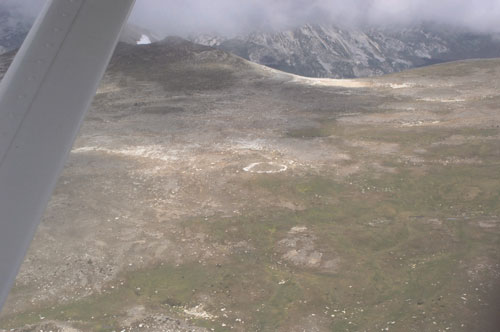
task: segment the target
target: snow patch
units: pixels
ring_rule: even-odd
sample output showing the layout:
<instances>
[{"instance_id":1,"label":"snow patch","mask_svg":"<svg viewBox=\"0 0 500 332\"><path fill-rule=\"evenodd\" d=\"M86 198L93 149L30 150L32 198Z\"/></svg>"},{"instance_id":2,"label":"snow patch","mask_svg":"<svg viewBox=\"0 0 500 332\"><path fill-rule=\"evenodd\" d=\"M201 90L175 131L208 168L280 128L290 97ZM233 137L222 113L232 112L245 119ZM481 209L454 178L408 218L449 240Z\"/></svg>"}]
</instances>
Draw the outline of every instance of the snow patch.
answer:
<instances>
[{"instance_id":1,"label":"snow patch","mask_svg":"<svg viewBox=\"0 0 500 332\"><path fill-rule=\"evenodd\" d=\"M147 45L152 43L150 38L146 35L142 34L142 35L139 41L137 41L137 45Z\"/></svg>"}]
</instances>

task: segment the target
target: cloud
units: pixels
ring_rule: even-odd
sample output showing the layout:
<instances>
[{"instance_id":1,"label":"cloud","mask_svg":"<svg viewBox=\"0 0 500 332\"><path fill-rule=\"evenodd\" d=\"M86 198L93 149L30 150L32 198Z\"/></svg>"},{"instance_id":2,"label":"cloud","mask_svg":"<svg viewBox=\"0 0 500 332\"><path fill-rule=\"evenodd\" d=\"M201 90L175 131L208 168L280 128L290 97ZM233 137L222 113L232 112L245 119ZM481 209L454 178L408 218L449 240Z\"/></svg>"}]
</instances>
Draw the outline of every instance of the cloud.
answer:
<instances>
[{"instance_id":1,"label":"cloud","mask_svg":"<svg viewBox=\"0 0 500 332\"><path fill-rule=\"evenodd\" d=\"M138 0L131 18L132 22L155 31L159 35L185 35L204 33L214 33L233 35L260 29L284 29L307 23L368 24L382 25L387 24L414 24L423 21L433 21L484 31L500 32L500 0ZM47 0L0 0L0 4L6 4L29 15L35 15Z\"/></svg>"},{"instance_id":2,"label":"cloud","mask_svg":"<svg viewBox=\"0 0 500 332\"><path fill-rule=\"evenodd\" d=\"M257 29L281 29L306 23L325 22L348 24L413 24L423 21L433 21L465 27L477 30L500 32L500 0L334 0L172 0L138 0L136 7L131 19L141 25L154 29L163 34L177 34L184 35L192 33L216 32L226 34L236 34Z\"/></svg>"},{"instance_id":3,"label":"cloud","mask_svg":"<svg viewBox=\"0 0 500 332\"><path fill-rule=\"evenodd\" d=\"M35 17L40 11L43 6L48 0L0 0L0 5L7 7L10 11L30 17Z\"/></svg>"}]
</instances>

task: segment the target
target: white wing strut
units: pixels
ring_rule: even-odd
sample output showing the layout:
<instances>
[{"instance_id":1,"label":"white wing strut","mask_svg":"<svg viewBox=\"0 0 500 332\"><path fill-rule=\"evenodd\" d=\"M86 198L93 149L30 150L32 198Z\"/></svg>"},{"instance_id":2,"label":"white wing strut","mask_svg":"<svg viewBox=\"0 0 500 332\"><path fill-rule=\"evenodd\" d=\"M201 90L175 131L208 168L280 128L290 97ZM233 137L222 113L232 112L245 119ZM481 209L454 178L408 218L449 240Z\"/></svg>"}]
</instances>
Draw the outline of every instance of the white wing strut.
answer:
<instances>
[{"instance_id":1,"label":"white wing strut","mask_svg":"<svg viewBox=\"0 0 500 332\"><path fill-rule=\"evenodd\" d=\"M0 310L4 303L31 242L84 117L114 50L121 30L129 15L135 0L49 0L0 84Z\"/></svg>"}]
</instances>

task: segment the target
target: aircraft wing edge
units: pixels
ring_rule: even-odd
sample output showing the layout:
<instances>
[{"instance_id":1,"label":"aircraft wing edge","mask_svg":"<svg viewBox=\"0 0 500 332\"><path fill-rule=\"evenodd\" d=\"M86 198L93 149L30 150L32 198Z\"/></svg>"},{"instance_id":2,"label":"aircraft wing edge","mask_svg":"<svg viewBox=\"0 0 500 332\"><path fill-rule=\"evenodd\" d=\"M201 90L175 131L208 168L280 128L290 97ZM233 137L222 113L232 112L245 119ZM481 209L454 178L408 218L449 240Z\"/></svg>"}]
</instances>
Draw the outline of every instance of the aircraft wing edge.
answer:
<instances>
[{"instance_id":1,"label":"aircraft wing edge","mask_svg":"<svg viewBox=\"0 0 500 332\"><path fill-rule=\"evenodd\" d=\"M4 304L38 226L77 134L85 114L90 105L117 43L121 31L136 0L49 0L0 84L0 309Z\"/></svg>"}]
</instances>

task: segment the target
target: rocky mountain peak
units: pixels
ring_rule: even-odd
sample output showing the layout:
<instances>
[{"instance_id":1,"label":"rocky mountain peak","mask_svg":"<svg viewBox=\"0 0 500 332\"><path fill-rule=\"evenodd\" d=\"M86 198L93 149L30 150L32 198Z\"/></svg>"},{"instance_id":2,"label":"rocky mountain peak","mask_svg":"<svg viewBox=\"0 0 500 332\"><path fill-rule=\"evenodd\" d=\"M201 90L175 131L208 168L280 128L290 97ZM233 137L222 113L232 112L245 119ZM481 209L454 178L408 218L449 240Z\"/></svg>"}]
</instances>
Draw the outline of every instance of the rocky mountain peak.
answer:
<instances>
[{"instance_id":1,"label":"rocky mountain peak","mask_svg":"<svg viewBox=\"0 0 500 332\"><path fill-rule=\"evenodd\" d=\"M194 42L222 49L263 65L300 75L316 77L346 78L375 76L435 63L472 58L485 58L500 57L500 39L494 35L469 31L464 29L427 22L413 26L359 27L348 27L332 25L308 24L288 30L269 32L254 32L245 36L227 39L215 36L192 38Z\"/></svg>"}]
</instances>

